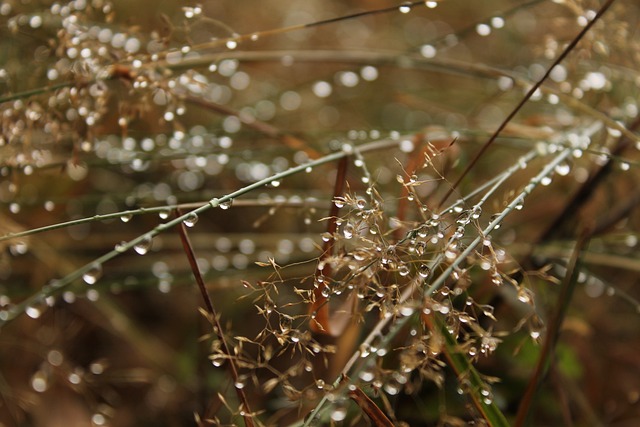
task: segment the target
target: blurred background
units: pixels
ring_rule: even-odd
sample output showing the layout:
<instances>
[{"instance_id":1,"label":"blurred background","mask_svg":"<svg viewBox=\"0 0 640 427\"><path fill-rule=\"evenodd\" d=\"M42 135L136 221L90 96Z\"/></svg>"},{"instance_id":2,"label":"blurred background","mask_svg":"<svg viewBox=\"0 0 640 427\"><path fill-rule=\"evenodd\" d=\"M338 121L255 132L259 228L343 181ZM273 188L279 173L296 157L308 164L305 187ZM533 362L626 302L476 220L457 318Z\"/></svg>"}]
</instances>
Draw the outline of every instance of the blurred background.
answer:
<instances>
[{"instance_id":1,"label":"blurred background","mask_svg":"<svg viewBox=\"0 0 640 427\"><path fill-rule=\"evenodd\" d=\"M234 384L219 351L209 325L198 310L203 304L176 227L91 269L96 259L172 218L228 193L324 155L375 141L406 141L352 160L347 170L347 193L368 200L389 242L424 221L489 137L598 10L602 2L582 0L400 3L389 1L282 0L183 2L76 0L69 3L2 0L0 7L0 290L0 426L178 426L195 424L194 414L220 425L242 425ZM554 311L565 265L581 226L595 227L549 374L534 403L534 425L637 425L639 415L638 200L639 5L633 1L618 0L557 68L461 183L449 202L467 195L537 147L531 167L516 174L485 204L482 225L505 206L562 145L595 121L603 123L588 149L575 151L547 185L536 190L491 237L507 292L492 285L478 258L469 259L469 284L463 293L494 313L480 320L502 343L490 354L470 357L485 376L497 378L491 396L511 421L538 357L545 323ZM295 289L312 289L334 195L338 163L332 162L252 191L227 206L202 213L189 232L199 269L247 380L245 389L261 423L282 426L302 419L336 379L323 370L321 357L348 358L353 350L335 338L312 335L308 328L309 305ZM459 389L455 373L431 360L430 366L403 377L405 389L392 392L361 377L362 386L399 425L461 425L482 419ZM289 316L311 346L338 346L327 356L308 355L280 322ZM354 403L346 403L350 417L324 421L338 425L371 425ZM270 337L274 360L263 360L266 343L254 339L267 329L286 336L285 345ZM378 317L364 312L361 329L352 333L358 343ZM75 220L73 224L15 238L9 235ZM415 157L428 141L434 149L431 163ZM393 359L380 357L380 373L398 370ZM414 329L407 328L389 348L401 348ZM290 367L296 367L282 384L267 383ZM282 310L276 320L264 313L269 303ZM403 281L379 274L380 287ZM408 196L406 184L415 172L415 195ZM55 281L75 274L78 278L57 289ZM347 253L355 248L344 240L337 250ZM522 288L536 300L517 300Z\"/></svg>"}]
</instances>

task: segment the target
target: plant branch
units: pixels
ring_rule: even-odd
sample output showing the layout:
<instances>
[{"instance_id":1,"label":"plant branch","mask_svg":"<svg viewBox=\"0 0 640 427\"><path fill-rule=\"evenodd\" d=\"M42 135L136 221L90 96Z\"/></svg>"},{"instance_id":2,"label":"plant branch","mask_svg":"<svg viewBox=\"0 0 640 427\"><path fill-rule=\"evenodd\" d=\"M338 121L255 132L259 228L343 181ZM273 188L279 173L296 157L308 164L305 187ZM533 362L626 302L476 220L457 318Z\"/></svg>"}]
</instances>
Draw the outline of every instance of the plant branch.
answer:
<instances>
[{"instance_id":1,"label":"plant branch","mask_svg":"<svg viewBox=\"0 0 640 427\"><path fill-rule=\"evenodd\" d=\"M555 220L538 239L541 242L547 241L552 237L557 235L565 224L569 221L575 220L575 215L588 200L595 190L613 170L613 163L610 156L606 164L600 168L593 174L589 178L567 202L563 210L557 215ZM634 141L627 136L623 134L617 142L615 147L610 155L615 156L621 155L627 147L631 146ZM631 131L636 130L640 125L640 118L638 118L627 128Z\"/></svg>"},{"instance_id":2,"label":"plant branch","mask_svg":"<svg viewBox=\"0 0 640 427\"><path fill-rule=\"evenodd\" d=\"M253 117L249 120L238 111L228 107L194 96L187 96L183 98L190 103L223 115L237 117L241 122L244 125L280 141L293 150L303 150L311 159L321 157L321 153L311 147L305 142L294 136L283 132L274 126L258 120Z\"/></svg>"},{"instance_id":3,"label":"plant branch","mask_svg":"<svg viewBox=\"0 0 640 427\"><path fill-rule=\"evenodd\" d=\"M204 205L209 201L202 201L200 202L194 202L152 207L146 207L135 209L120 211L108 214L104 214L67 221L27 230L20 232L11 232L4 235L0 236L0 242L7 240L21 238L40 233L82 224L122 218L130 218L136 216L151 214L168 214L172 211L178 209L194 209ZM311 207L317 209L321 209L326 208L326 203L313 200L293 200L266 202L255 199L246 199L234 201L234 208L245 207L266 207L275 206L279 208L283 207L300 208Z\"/></svg>"},{"instance_id":4,"label":"plant branch","mask_svg":"<svg viewBox=\"0 0 640 427\"><path fill-rule=\"evenodd\" d=\"M538 187L543 179L553 173L556 167L568 158L573 151L573 147L567 147L557 154L552 160L547 163L537 175L533 177L520 193L498 214L493 217L491 221L478 235L437 278L430 282L428 277L419 279L421 283L412 283L400 296L398 304L404 303L410 299L417 287L422 287L424 296L431 295L444 285L447 278L472 254L476 247L501 224L505 217L516 209L534 189ZM387 325L391 322L392 316L386 316L381 319L362 342L360 347L369 345L378 337L383 336L381 346L387 345L390 341L412 317L408 316L395 319L389 331L384 334L381 333ZM352 356L345 365L340 375L333 383L334 387L338 386L344 377L351 376L356 377L357 373L373 362L371 355L363 358L359 349ZM303 426L307 427L318 417L328 400L325 395L318 403L308 416ZM489 194L497 190L508 177L509 173L503 173L489 191ZM442 253L433 259L429 266L432 272L445 259ZM597 131L603 126L599 123L594 123L583 133L589 135ZM521 164L517 163L508 170L513 173L521 168ZM490 197L486 193L482 200L486 200ZM362 360L358 367L354 368L358 360Z\"/></svg>"},{"instance_id":5,"label":"plant branch","mask_svg":"<svg viewBox=\"0 0 640 427\"><path fill-rule=\"evenodd\" d=\"M555 312L549 323L546 336L536 365L518 409L514 427L522 427L526 422L535 394L546 375L558 339L560 329L577 283L582 258L581 254L588 242L588 236L592 231L584 230L575 247L563 281Z\"/></svg>"},{"instance_id":6,"label":"plant branch","mask_svg":"<svg viewBox=\"0 0 640 427\"><path fill-rule=\"evenodd\" d=\"M471 161L456 181L441 200L439 205L442 206L444 203L457 188L460 183L466 176L496 139L507 125L515 116L547 79L550 75L553 69L565 59L568 54L572 51L584 36L609 8L615 0L607 0L594 17L567 46L551 65L547 69L543 76L532 86L523 98L503 121L489 139Z\"/></svg>"},{"instance_id":7,"label":"plant branch","mask_svg":"<svg viewBox=\"0 0 640 427\"><path fill-rule=\"evenodd\" d=\"M238 382L239 376L237 367L224 335L220 319L214 307L199 269L194 251L192 245L188 236L185 224L181 223L178 229L184 251L203 299L209 319L213 326L214 332L220 341L222 352L228 356L229 364L232 377L234 384ZM242 405L244 413L243 417L247 427L253 427L254 424L249 403L244 389L233 387L236 391L238 398ZM176 212L180 217L180 211Z\"/></svg>"},{"instance_id":8,"label":"plant branch","mask_svg":"<svg viewBox=\"0 0 640 427\"><path fill-rule=\"evenodd\" d=\"M150 239L183 222L193 215L198 215L229 201L269 184L275 180L280 180L304 172L309 168L312 168L338 160L348 155L345 151L339 151L301 165L297 166L258 181L219 198L214 198L205 204L176 218L161 224L149 231L127 242L123 242L115 249L101 256L79 268L61 279L53 281L42 287L40 291L29 297L21 302L14 305L8 310L0 312L0 328L24 313L27 307L38 303L46 298L60 293L76 280L80 279L84 274L129 250L141 243L147 243ZM362 153L392 148L398 146L400 140L390 139L384 139L364 144L357 149Z\"/></svg>"}]
</instances>

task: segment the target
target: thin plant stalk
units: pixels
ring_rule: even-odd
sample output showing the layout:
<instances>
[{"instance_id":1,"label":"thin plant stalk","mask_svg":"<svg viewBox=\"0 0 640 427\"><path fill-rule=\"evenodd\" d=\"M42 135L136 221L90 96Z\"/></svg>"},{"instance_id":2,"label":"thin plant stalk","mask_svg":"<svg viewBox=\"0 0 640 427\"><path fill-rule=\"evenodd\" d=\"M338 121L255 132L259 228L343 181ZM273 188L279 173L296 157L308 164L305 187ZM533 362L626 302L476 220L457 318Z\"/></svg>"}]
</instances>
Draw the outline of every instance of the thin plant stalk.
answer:
<instances>
[{"instance_id":1,"label":"thin plant stalk","mask_svg":"<svg viewBox=\"0 0 640 427\"><path fill-rule=\"evenodd\" d=\"M522 99L503 121L489 139L482 147L448 191L439 203L441 207L444 203L457 188L460 183L466 176L497 138L507 125L515 116L548 78L555 67L560 64L575 47L584 36L609 8L615 0L608 0L599 10L592 20L590 20L574 39L570 42L560 55L553 62L547 69L543 76L533 85Z\"/></svg>"},{"instance_id":2,"label":"thin plant stalk","mask_svg":"<svg viewBox=\"0 0 640 427\"><path fill-rule=\"evenodd\" d=\"M41 288L39 292L14 305L8 310L0 312L0 328L7 323L24 313L27 308L42 302L48 297L59 294L72 283L97 267L101 268L104 263L112 259L142 243L147 243L156 236L179 224L184 222L222 204L231 202L236 198L276 181L304 172L309 169L338 160L350 154L344 151L340 151L289 169L253 183L219 198L214 198L205 204L193 210L157 226L151 230L127 242L121 243L113 250L95 259L62 278L51 282ZM361 152L367 152L390 148L398 145L400 141L393 139L385 139L364 144L357 149Z\"/></svg>"},{"instance_id":3,"label":"thin plant stalk","mask_svg":"<svg viewBox=\"0 0 640 427\"><path fill-rule=\"evenodd\" d=\"M145 207L120 211L107 214L100 214L91 216L35 228L19 232L10 233L0 236L0 242L7 240L22 238L28 236L58 229L66 228L80 224L96 222L152 214L168 214L175 210L194 209L204 205L209 201L202 201L200 202L195 202L149 207ZM295 200L277 201L266 203L263 201L255 199L246 199L233 202L235 207L260 207L277 206L278 208L287 207L312 207L316 209L326 208L326 203L322 203L314 200L303 200L299 201Z\"/></svg>"},{"instance_id":4,"label":"thin plant stalk","mask_svg":"<svg viewBox=\"0 0 640 427\"><path fill-rule=\"evenodd\" d=\"M450 275L463 263L492 231L499 227L506 216L515 211L517 206L521 205L529 194L540 185L541 181L553 173L556 167L572 155L573 147L567 147L546 164L542 169L506 207L498 214L493 219L479 234L436 279L429 283L428 278L422 279L423 284L413 283L403 292L399 299L400 304L409 300L417 288L422 288L424 297L431 295L439 289ZM397 319L392 319L392 316L381 318L360 345L362 346L370 345L377 337L383 337L382 345L387 345L390 341L412 317L408 316ZM334 381L334 387L339 387L342 378L353 374L352 370L361 357L360 350L357 350L345 365L339 378ZM324 407L329 401L328 397L324 396L310 413L306 420L302 425L308 427L314 420L318 418ZM594 123L584 133L589 136L602 128L602 123ZM373 361L369 355L360 364L356 369L356 373ZM441 253L431 264L431 270L444 259ZM495 191L506 179L506 174L503 179L498 180L491 191ZM389 331L383 333L384 328L393 320L396 320Z\"/></svg>"},{"instance_id":5,"label":"thin plant stalk","mask_svg":"<svg viewBox=\"0 0 640 427\"><path fill-rule=\"evenodd\" d=\"M555 312L548 326L546 336L535 367L517 411L516 420L514 424L515 427L521 427L526 423L534 397L540 385L544 379L548 371L557 342L560 330L575 288L577 284L582 259L581 255L584 248L586 248L589 231L584 231L576 244L563 281Z\"/></svg>"},{"instance_id":6,"label":"thin plant stalk","mask_svg":"<svg viewBox=\"0 0 640 427\"><path fill-rule=\"evenodd\" d=\"M181 223L178 230L184 251L187 257L199 290L202 296L210 322L212 323L214 331L220 341L223 353L228 356L229 362L229 367L234 384L238 382L239 378L238 369L235 363L228 345L226 341L220 319L206 288L204 281L199 269L193 247L188 236L186 225ZM252 414L248 400L245 392L243 388L233 387L236 391L238 398L242 405L242 409L241 413L247 427L252 427L255 425L251 414Z\"/></svg>"}]
</instances>

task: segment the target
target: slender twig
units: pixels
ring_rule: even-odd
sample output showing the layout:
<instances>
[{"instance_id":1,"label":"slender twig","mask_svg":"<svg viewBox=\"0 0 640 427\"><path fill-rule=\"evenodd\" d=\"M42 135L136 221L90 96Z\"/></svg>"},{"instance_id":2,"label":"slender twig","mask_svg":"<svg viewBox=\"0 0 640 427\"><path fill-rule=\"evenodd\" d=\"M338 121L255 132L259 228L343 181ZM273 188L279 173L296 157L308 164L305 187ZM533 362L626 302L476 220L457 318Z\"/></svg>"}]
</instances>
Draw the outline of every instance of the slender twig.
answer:
<instances>
[{"instance_id":1,"label":"slender twig","mask_svg":"<svg viewBox=\"0 0 640 427\"><path fill-rule=\"evenodd\" d=\"M374 427L393 427L394 425L386 415L358 386L348 392L349 397L354 401L369 418Z\"/></svg>"},{"instance_id":2,"label":"slender twig","mask_svg":"<svg viewBox=\"0 0 640 427\"><path fill-rule=\"evenodd\" d=\"M557 215L555 220L538 239L539 242L544 242L557 235L565 224L575 219L574 216L589 199L594 192L605 179L613 170L613 162L609 156L605 165L601 167L593 174L589 178L571 198L567 201L563 210ZM621 155L627 148L632 145L633 140L623 134L618 140L610 156ZM636 129L640 126L640 117L627 127L632 131Z\"/></svg>"},{"instance_id":3,"label":"slender twig","mask_svg":"<svg viewBox=\"0 0 640 427\"><path fill-rule=\"evenodd\" d=\"M633 192L626 197L621 203L616 206L605 216L597 221L592 231L593 235L599 235L611 229L624 218L628 217L631 212L640 205L640 188L636 188Z\"/></svg>"},{"instance_id":4,"label":"slender twig","mask_svg":"<svg viewBox=\"0 0 640 427\"><path fill-rule=\"evenodd\" d=\"M518 195L498 214L492 217L491 221L478 235L442 272L439 276L430 282L429 277L419 280L423 283L412 283L400 296L398 304L404 303L410 299L418 286L422 288L424 296L430 296L443 286L446 280L467 259L486 237L490 235L517 206L521 205L528 195L539 186L541 181L553 173L556 167L567 159L573 151L573 147L566 147L544 166L540 172L534 176ZM385 346L393 339L412 317L408 316L393 320L395 321L386 333L381 333L392 321L392 315L381 318L362 342L360 347L370 345L374 340L383 337L380 346ZM343 377L350 376L356 377L358 373L372 362L371 355L363 358L359 349L352 356L344 366L338 379L333 383L334 387L339 387ZM302 425L307 427L318 417L329 400L325 395L310 413ZM501 178L490 188L489 193L495 192L506 180L509 175L501 173ZM444 255L440 254L431 261L429 266L432 272L444 259ZM590 135L598 131L603 126L599 123L595 123L582 133ZM513 173L521 168L521 164L517 163L508 169ZM488 194L484 194L483 200L488 200ZM359 367L354 366L360 361Z\"/></svg>"},{"instance_id":5,"label":"slender twig","mask_svg":"<svg viewBox=\"0 0 640 427\"><path fill-rule=\"evenodd\" d=\"M585 231L576 244L569 264L565 275L554 315L548 325L547 332L541 351L534 370L519 406L514 426L519 427L523 426L527 419L535 394L546 375L558 338L560 329L577 283L577 278L580 271L579 262L581 258L581 253L586 246L588 241L587 235L591 233L590 231Z\"/></svg>"},{"instance_id":6,"label":"slender twig","mask_svg":"<svg viewBox=\"0 0 640 427\"><path fill-rule=\"evenodd\" d=\"M303 150L311 158L317 158L321 157L321 153L309 146L308 144L297 137L283 132L274 126L258 120L254 116L249 120L244 117L240 112L233 109L195 96L189 95L184 99L192 104L197 105L201 107L224 115L237 117L244 125L280 141L293 150Z\"/></svg>"},{"instance_id":7,"label":"slender twig","mask_svg":"<svg viewBox=\"0 0 640 427\"><path fill-rule=\"evenodd\" d=\"M503 121L489 139L482 147L455 182L447 192L440 202L441 207L444 203L457 188L460 183L466 176L496 139L507 125L515 116L547 79L555 67L563 61L566 57L576 46L584 36L609 8L615 0L608 0L599 10L592 20L587 23L587 24L547 69L543 76L533 85L522 99Z\"/></svg>"},{"instance_id":8,"label":"slender twig","mask_svg":"<svg viewBox=\"0 0 640 427\"><path fill-rule=\"evenodd\" d=\"M87 223L123 218L128 220L133 217L150 214L164 214L169 215L171 211L178 209L194 209L209 203L206 201L195 202L142 208L120 211L108 214L102 214L58 223L46 226L31 229L20 232L8 233L4 235L0 236L0 242L7 240L21 238L40 233ZM326 203L314 200L307 200L265 201L254 199L247 199L234 202L234 208L245 207L289 207L302 208L306 207L318 209L322 209L326 208Z\"/></svg>"},{"instance_id":9,"label":"slender twig","mask_svg":"<svg viewBox=\"0 0 640 427\"><path fill-rule=\"evenodd\" d=\"M212 208L218 207L220 204L232 201L236 198L269 184L274 181L281 180L305 171L312 168L338 160L348 155L345 151L340 151L289 169L253 183L219 198L214 198L205 204L176 218L161 224L149 231L127 242L123 242L113 250L97 258L64 277L53 281L42 288L36 293L21 302L14 305L8 310L0 312L0 327L23 314L27 307L37 304L46 298L60 293L76 280L80 279L84 274L93 270L97 267L131 249L138 244L147 243L156 236L194 216L201 214ZM362 153L391 148L398 145L400 141L393 139L385 139L364 144L357 149Z\"/></svg>"},{"instance_id":10,"label":"slender twig","mask_svg":"<svg viewBox=\"0 0 640 427\"><path fill-rule=\"evenodd\" d=\"M425 162L425 156L431 148L428 144L413 151L410 155L406 169L406 173L410 176L414 174ZM409 187L403 186L397 209L396 216L400 224L406 219L406 212L409 205ZM423 138L423 134L418 134L413 138L414 145L417 145ZM402 232L402 228L400 227L395 230L394 236L396 241L400 241L400 233Z\"/></svg>"},{"instance_id":11,"label":"slender twig","mask_svg":"<svg viewBox=\"0 0 640 427\"><path fill-rule=\"evenodd\" d=\"M238 382L239 378L238 370L232 354L226 341L220 319L214 307L199 269L193 247L188 236L187 229L184 223L181 223L179 227L179 233L185 254L187 256L190 266L204 302L209 319L213 326L214 332L217 336L221 344L221 349L224 354L228 356L230 370L234 384ZM233 387L236 391L238 398L242 405L243 416L246 426L253 427L254 424L249 403L245 392L243 388ZM180 217L180 211L176 212Z\"/></svg>"},{"instance_id":12,"label":"slender twig","mask_svg":"<svg viewBox=\"0 0 640 427\"><path fill-rule=\"evenodd\" d=\"M395 12L402 10L411 9L418 7L424 7L425 1L415 1L413 2L407 2L394 6L377 9L369 10L313 22L305 24L301 24L255 32L218 39L208 42L192 46L192 50L202 50L222 47L227 46L231 43L236 44L247 41L252 41L272 36L326 25L363 17Z\"/></svg>"},{"instance_id":13,"label":"slender twig","mask_svg":"<svg viewBox=\"0 0 640 427\"><path fill-rule=\"evenodd\" d=\"M510 77L518 86L529 87L536 83L518 73L494 67L479 63L469 62L448 58L426 58L419 54L386 50L308 50L302 49L296 50L288 49L286 50L218 52L214 54L204 54L200 57L183 59L180 63L167 66L171 68L184 68L208 65L213 61L232 59L242 62L280 62L283 56L291 57L297 63L322 63L355 64L385 66L397 66L400 62L404 68L425 70L468 77L494 79L501 77ZM603 122L606 126L619 131L633 141L639 142L640 138L614 119L586 104L584 100L576 98L552 87L543 81L539 88L543 93L552 94L558 97L559 101L572 108L590 116L594 119Z\"/></svg>"}]
</instances>

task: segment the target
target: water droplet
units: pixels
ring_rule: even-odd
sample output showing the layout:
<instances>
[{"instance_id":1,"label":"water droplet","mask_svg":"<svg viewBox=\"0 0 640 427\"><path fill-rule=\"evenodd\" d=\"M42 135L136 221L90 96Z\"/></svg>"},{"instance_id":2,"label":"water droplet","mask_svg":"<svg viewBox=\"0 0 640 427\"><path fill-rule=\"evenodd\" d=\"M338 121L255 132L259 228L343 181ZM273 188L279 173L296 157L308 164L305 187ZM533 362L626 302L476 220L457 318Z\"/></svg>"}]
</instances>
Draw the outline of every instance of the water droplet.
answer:
<instances>
[{"instance_id":1,"label":"water droplet","mask_svg":"<svg viewBox=\"0 0 640 427\"><path fill-rule=\"evenodd\" d=\"M10 245L10 252L14 255L22 255L26 254L29 248L27 243L23 241L20 241Z\"/></svg>"},{"instance_id":2,"label":"water droplet","mask_svg":"<svg viewBox=\"0 0 640 427\"><path fill-rule=\"evenodd\" d=\"M431 270L427 264L422 264L419 268L419 272L418 272L420 277L425 278L429 275Z\"/></svg>"},{"instance_id":3,"label":"water droplet","mask_svg":"<svg viewBox=\"0 0 640 427\"><path fill-rule=\"evenodd\" d=\"M487 385L483 385L480 389L480 393L483 397L483 402L488 405L492 403L493 399L493 394L491 388Z\"/></svg>"},{"instance_id":4,"label":"water droplet","mask_svg":"<svg viewBox=\"0 0 640 427\"><path fill-rule=\"evenodd\" d=\"M566 163L560 163L562 164L559 164L555 167L555 171L558 175L563 176L565 176L569 174L570 170L570 165Z\"/></svg>"},{"instance_id":5,"label":"water droplet","mask_svg":"<svg viewBox=\"0 0 640 427\"><path fill-rule=\"evenodd\" d=\"M385 252L386 252L387 257L395 257L396 253L396 249L395 245L391 245L387 247Z\"/></svg>"},{"instance_id":6,"label":"water droplet","mask_svg":"<svg viewBox=\"0 0 640 427\"><path fill-rule=\"evenodd\" d=\"M232 205L233 204L233 200L232 199L228 199L228 200L219 204L219 207L224 210L228 210Z\"/></svg>"},{"instance_id":7,"label":"water droplet","mask_svg":"<svg viewBox=\"0 0 640 427\"><path fill-rule=\"evenodd\" d=\"M458 255L458 253L456 249L453 245L449 245L445 251L445 258L450 261L455 259Z\"/></svg>"},{"instance_id":8,"label":"water droplet","mask_svg":"<svg viewBox=\"0 0 640 427\"><path fill-rule=\"evenodd\" d=\"M410 316L414 313L415 310L414 307L407 305L403 305L399 310L400 314L405 317Z\"/></svg>"},{"instance_id":9,"label":"water droplet","mask_svg":"<svg viewBox=\"0 0 640 427\"><path fill-rule=\"evenodd\" d=\"M331 84L325 81L318 81L312 86L312 90L313 92L317 97L324 98L328 97L332 92L332 88Z\"/></svg>"},{"instance_id":10,"label":"water droplet","mask_svg":"<svg viewBox=\"0 0 640 427\"><path fill-rule=\"evenodd\" d=\"M476 32L481 36L488 36L491 32L491 27L488 25L483 23L476 25Z\"/></svg>"},{"instance_id":11,"label":"water droplet","mask_svg":"<svg viewBox=\"0 0 640 427\"><path fill-rule=\"evenodd\" d=\"M493 28L499 29L504 27L505 23L505 21L503 17L499 16L495 16L491 18L491 24Z\"/></svg>"},{"instance_id":12,"label":"water droplet","mask_svg":"<svg viewBox=\"0 0 640 427\"><path fill-rule=\"evenodd\" d=\"M125 241L121 241L120 243L116 244L114 248L117 252L122 253L126 251L127 249L126 244L127 246L127 242Z\"/></svg>"},{"instance_id":13,"label":"water droplet","mask_svg":"<svg viewBox=\"0 0 640 427\"><path fill-rule=\"evenodd\" d=\"M360 349L360 356L361 358L365 358L367 357L371 354L370 349L370 345L366 343L364 343L360 346L359 351Z\"/></svg>"},{"instance_id":14,"label":"water droplet","mask_svg":"<svg viewBox=\"0 0 640 427\"><path fill-rule=\"evenodd\" d=\"M197 214L192 212L185 218L183 222L185 226L189 227L193 227L197 222L199 218L198 218Z\"/></svg>"},{"instance_id":15,"label":"water droplet","mask_svg":"<svg viewBox=\"0 0 640 427\"><path fill-rule=\"evenodd\" d=\"M37 371L33 376L31 380L31 385L33 389L37 392L41 393L46 391L48 387L48 383L46 374L41 371Z\"/></svg>"},{"instance_id":16,"label":"water droplet","mask_svg":"<svg viewBox=\"0 0 640 427\"><path fill-rule=\"evenodd\" d=\"M436 56L437 52L436 48L432 45L430 44L426 44L421 47L420 52L422 56L428 59L432 58Z\"/></svg>"},{"instance_id":17,"label":"water droplet","mask_svg":"<svg viewBox=\"0 0 640 427\"><path fill-rule=\"evenodd\" d=\"M171 209L164 209L158 212L158 214L160 219L164 220L168 219L171 214Z\"/></svg>"},{"instance_id":18,"label":"water droplet","mask_svg":"<svg viewBox=\"0 0 640 427\"><path fill-rule=\"evenodd\" d=\"M482 212L482 208L478 205L475 205L472 210L471 214L471 218L474 219L478 219L480 216Z\"/></svg>"},{"instance_id":19,"label":"water droplet","mask_svg":"<svg viewBox=\"0 0 640 427\"><path fill-rule=\"evenodd\" d=\"M290 338L293 343L299 343L302 337L301 333L299 331L295 330L291 335L291 337Z\"/></svg>"},{"instance_id":20,"label":"water droplet","mask_svg":"<svg viewBox=\"0 0 640 427\"><path fill-rule=\"evenodd\" d=\"M134 251L140 255L145 255L148 251L151 246L152 242L152 236L148 235L145 235L140 242L136 243L134 247Z\"/></svg>"},{"instance_id":21,"label":"water droplet","mask_svg":"<svg viewBox=\"0 0 640 427\"><path fill-rule=\"evenodd\" d=\"M99 413L97 413L92 415L91 420L92 424L97 426L101 426L105 425L107 420L106 419L104 415Z\"/></svg>"},{"instance_id":22,"label":"water droplet","mask_svg":"<svg viewBox=\"0 0 640 427\"><path fill-rule=\"evenodd\" d=\"M41 316L42 312L39 308L31 306L27 306L29 307L26 307L25 312L27 316L33 319L37 319Z\"/></svg>"},{"instance_id":23,"label":"water droplet","mask_svg":"<svg viewBox=\"0 0 640 427\"><path fill-rule=\"evenodd\" d=\"M354 226L351 222L347 222L343 228L343 234L346 239L351 239L353 236L355 231L355 227Z\"/></svg>"},{"instance_id":24,"label":"water droplet","mask_svg":"<svg viewBox=\"0 0 640 427\"><path fill-rule=\"evenodd\" d=\"M398 274L403 277L406 277L408 274L409 276L410 271L409 267L405 264L403 264L398 267Z\"/></svg>"},{"instance_id":25,"label":"water droplet","mask_svg":"<svg viewBox=\"0 0 640 427\"><path fill-rule=\"evenodd\" d=\"M361 371L359 375L360 379L364 381L364 382L368 382L372 381L375 377L375 375L373 371L367 369L362 371Z\"/></svg>"},{"instance_id":26,"label":"water droplet","mask_svg":"<svg viewBox=\"0 0 640 427\"><path fill-rule=\"evenodd\" d=\"M101 264L97 263L93 263L89 268L83 275L82 278L84 282L90 285L95 284L100 277L102 273L102 268Z\"/></svg>"},{"instance_id":27,"label":"water droplet","mask_svg":"<svg viewBox=\"0 0 640 427\"><path fill-rule=\"evenodd\" d=\"M335 422L339 422L344 420L346 418L347 414L347 408L345 404L341 402L335 404L333 410L331 414L331 420Z\"/></svg>"},{"instance_id":28,"label":"water droplet","mask_svg":"<svg viewBox=\"0 0 640 427\"><path fill-rule=\"evenodd\" d=\"M360 198L361 199L357 199L356 204L357 208L360 209L364 209L366 206L366 202L365 200Z\"/></svg>"},{"instance_id":29,"label":"water droplet","mask_svg":"<svg viewBox=\"0 0 640 427\"><path fill-rule=\"evenodd\" d=\"M528 289L524 288L519 288L517 297L519 301L526 304L530 304L532 300L532 296L530 291Z\"/></svg>"},{"instance_id":30,"label":"water droplet","mask_svg":"<svg viewBox=\"0 0 640 427\"><path fill-rule=\"evenodd\" d=\"M398 8L400 12L405 14L410 12L411 10L411 5L407 3L405 3Z\"/></svg>"},{"instance_id":31,"label":"water droplet","mask_svg":"<svg viewBox=\"0 0 640 427\"><path fill-rule=\"evenodd\" d=\"M472 212L466 211L464 211L457 216L456 223L458 224L465 225L469 224L471 217Z\"/></svg>"},{"instance_id":32,"label":"water droplet","mask_svg":"<svg viewBox=\"0 0 640 427\"><path fill-rule=\"evenodd\" d=\"M362 261L366 259L366 252L362 251L357 251L353 253L353 256L356 261Z\"/></svg>"}]
</instances>

